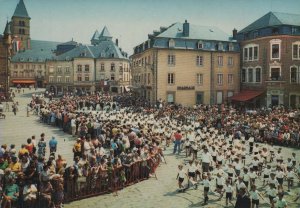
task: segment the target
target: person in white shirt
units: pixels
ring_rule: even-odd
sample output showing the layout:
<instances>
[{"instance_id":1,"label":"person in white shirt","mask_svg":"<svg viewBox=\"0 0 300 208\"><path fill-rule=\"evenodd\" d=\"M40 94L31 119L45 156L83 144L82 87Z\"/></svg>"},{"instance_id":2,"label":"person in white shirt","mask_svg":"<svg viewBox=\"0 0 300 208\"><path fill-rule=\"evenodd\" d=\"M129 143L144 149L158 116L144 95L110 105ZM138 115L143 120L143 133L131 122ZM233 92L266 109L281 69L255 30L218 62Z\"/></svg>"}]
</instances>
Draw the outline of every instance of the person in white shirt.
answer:
<instances>
[{"instance_id":1,"label":"person in white shirt","mask_svg":"<svg viewBox=\"0 0 300 208\"><path fill-rule=\"evenodd\" d=\"M256 171L255 173L253 169L254 168L250 168L250 174L249 172L250 182L250 187L252 187L252 185L255 185L255 181L257 177Z\"/></svg>"},{"instance_id":2,"label":"person in white shirt","mask_svg":"<svg viewBox=\"0 0 300 208\"><path fill-rule=\"evenodd\" d=\"M246 168L244 168L243 181L247 189L249 184L250 178L250 174L249 176L248 169Z\"/></svg>"},{"instance_id":3,"label":"person in white shirt","mask_svg":"<svg viewBox=\"0 0 300 208\"><path fill-rule=\"evenodd\" d=\"M274 187L278 187L279 185L278 181L275 177L276 174L272 172L271 171L270 177L267 182L267 185L270 184L274 185Z\"/></svg>"},{"instance_id":4,"label":"person in white shirt","mask_svg":"<svg viewBox=\"0 0 300 208\"><path fill-rule=\"evenodd\" d=\"M71 120L71 129L72 135L74 138L76 131L76 120L74 116Z\"/></svg>"},{"instance_id":5,"label":"person in white shirt","mask_svg":"<svg viewBox=\"0 0 300 208\"><path fill-rule=\"evenodd\" d=\"M288 168L287 171L286 175L288 184L288 192L289 192L291 187L293 187L294 175L294 171L293 173L292 168Z\"/></svg>"},{"instance_id":6,"label":"person in white shirt","mask_svg":"<svg viewBox=\"0 0 300 208\"><path fill-rule=\"evenodd\" d=\"M222 165L223 163L224 157L220 149L216 157L217 163L218 165Z\"/></svg>"},{"instance_id":7,"label":"person in white shirt","mask_svg":"<svg viewBox=\"0 0 300 208\"><path fill-rule=\"evenodd\" d=\"M228 206L228 202L233 205L231 201L232 199L233 192L233 188L231 184L230 180L226 180L226 185L224 191L226 195L225 194L226 200L226 206Z\"/></svg>"},{"instance_id":8,"label":"person in white shirt","mask_svg":"<svg viewBox=\"0 0 300 208\"><path fill-rule=\"evenodd\" d=\"M259 193L256 189L256 186L254 185L252 185L251 188L250 192L249 190L250 197L252 204L252 206L250 207L254 208L254 207L258 208L259 204Z\"/></svg>"},{"instance_id":9,"label":"person in white shirt","mask_svg":"<svg viewBox=\"0 0 300 208\"><path fill-rule=\"evenodd\" d=\"M204 193L203 191L204 197L204 205L206 205L208 201L209 197L208 199L208 194L210 187L210 182L207 178L207 174L205 173L204 172L203 177L202 183L204 187Z\"/></svg>"},{"instance_id":10,"label":"person in white shirt","mask_svg":"<svg viewBox=\"0 0 300 208\"><path fill-rule=\"evenodd\" d=\"M182 192L184 190L184 186L182 184L186 175L186 173L184 169L183 170L183 165L178 165L178 171L177 178L176 178L178 181L179 192Z\"/></svg>"},{"instance_id":11,"label":"person in white shirt","mask_svg":"<svg viewBox=\"0 0 300 208\"><path fill-rule=\"evenodd\" d=\"M193 161L194 160L190 160L188 166L187 164L187 169L189 182L190 182L194 185L195 189L197 189L196 178L196 172L197 168ZM188 186L189 188L189 184L188 182Z\"/></svg>"},{"instance_id":12,"label":"person in white shirt","mask_svg":"<svg viewBox=\"0 0 300 208\"><path fill-rule=\"evenodd\" d=\"M267 188L265 193L268 195L270 203L272 208L274 207L274 200L277 194L277 190L274 185L275 184L272 184L270 183L268 188Z\"/></svg>"},{"instance_id":13,"label":"person in white shirt","mask_svg":"<svg viewBox=\"0 0 300 208\"><path fill-rule=\"evenodd\" d=\"M212 158L210 153L209 153L207 148L205 146L204 151L201 156L202 164L202 168L203 172L209 172L209 167L212 162Z\"/></svg>"},{"instance_id":14,"label":"person in white shirt","mask_svg":"<svg viewBox=\"0 0 300 208\"><path fill-rule=\"evenodd\" d=\"M199 161L197 160L195 160L196 172L195 170L196 176L196 181L202 180L201 169L202 169Z\"/></svg>"},{"instance_id":15,"label":"person in white shirt","mask_svg":"<svg viewBox=\"0 0 300 208\"><path fill-rule=\"evenodd\" d=\"M287 208L288 206L288 205L285 199L283 199L284 194L285 193L281 192L277 195L279 196L273 201L277 201L275 203L275 208Z\"/></svg>"},{"instance_id":16,"label":"person in white shirt","mask_svg":"<svg viewBox=\"0 0 300 208\"><path fill-rule=\"evenodd\" d=\"M246 190L246 186L244 182L243 183L243 179L240 175L238 178L238 180L236 184L236 197L237 197L239 192L241 188L245 188Z\"/></svg>"},{"instance_id":17,"label":"person in white shirt","mask_svg":"<svg viewBox=\"0 0 300 208\"><path fill-rule=\"evenodd\" d=\"M263 173L263 186L264 186L266 181L269 179L271 172L271 166L269 165L266 166L268 167L264 169L262 175Z\"/></svg>"},{"instance_id":18,"label":"person in white shirt","mask_svg":"<svg viewBox=\"0 0 300 208\"><path fill-rule=\"evenodd\" d=\"M279 188L281 188L282 190L283 186L283 180L285 176L285 174L281 168L279 167L277 167L276 176L276 178L279 184Z\"/></svg>"},{"instance_id":19,"label":"person in white shirt","mask_svg":"<svg viewBox=\"0 0 300 208\"><path fill-rule=\"evenodd\" d=\"M197 158L198 146L196 142L192 141L191 144L191 149L193 156L193 160L196 160Z\"/></svg>"},{"instance_id":20,"label":"person in white shirt","mask_svg":"<svg viewBox=\"0 0 300 208\"><path fill-rule=\"evenodd\" d=\"M184 143L185 148L186 152L185 150L186 154L186 158L187 157L191 155L191 150L189 138L186 138L185 142Z\"/></svg>"},{"instance_id":21,"label":"person in white shirt","mask_svg":"<svg viewBox=\"0 0 300 208\"><path fill-rule=\"evenodd\" d=\"M219 201L222 197L222 191L224 187L225 183L225 180L223 176L219 173L217 174L216 183L216 189L215 191L220 194Z\"/></svg>"}]
</instances>

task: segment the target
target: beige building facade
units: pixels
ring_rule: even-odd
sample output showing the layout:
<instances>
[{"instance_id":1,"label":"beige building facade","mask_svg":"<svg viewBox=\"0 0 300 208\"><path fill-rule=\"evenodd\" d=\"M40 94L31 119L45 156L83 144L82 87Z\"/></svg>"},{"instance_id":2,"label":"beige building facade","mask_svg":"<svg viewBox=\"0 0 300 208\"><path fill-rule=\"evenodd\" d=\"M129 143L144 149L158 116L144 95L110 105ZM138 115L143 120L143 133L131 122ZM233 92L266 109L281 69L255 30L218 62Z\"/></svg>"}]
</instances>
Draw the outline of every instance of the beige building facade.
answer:
<instances>
[{"instance_id":1,"label":"beige building facade","mask_svg":"<svg viewBox=\"0 0 300 208\"><path fill-rule=\"evenodd\" d=\"M239 92L239 48L236 42L232 40L223 32L216 28L210 28L193 25L186 23L176 23L167 28L161 27L159 32L157 31L150 35L148 40L134 48L134 53L131 57L132 61L132 81L133 89L137 94L154 103L160 100L170 103L181 104L185 106L192 106L196 104L219 104L227 102L229 97ZM215 37L211 41L208 37L201 35L211 31L215 32Z\"/></svg>"},{"instance_id":2,"label":"beige building facade","mask_svg":"<svg viewBox=\"0 0 300 208\"><path fill-rule=\"evenodd\" d=\"M74 75L73 70L74 72L74 66L72 61L47 61L46 64L46 74L47 86L49 86L49 90L57 94L63 94L67 92L73 92L74 88L73 89L74 79Z\"/></svg>"}]
</instances>

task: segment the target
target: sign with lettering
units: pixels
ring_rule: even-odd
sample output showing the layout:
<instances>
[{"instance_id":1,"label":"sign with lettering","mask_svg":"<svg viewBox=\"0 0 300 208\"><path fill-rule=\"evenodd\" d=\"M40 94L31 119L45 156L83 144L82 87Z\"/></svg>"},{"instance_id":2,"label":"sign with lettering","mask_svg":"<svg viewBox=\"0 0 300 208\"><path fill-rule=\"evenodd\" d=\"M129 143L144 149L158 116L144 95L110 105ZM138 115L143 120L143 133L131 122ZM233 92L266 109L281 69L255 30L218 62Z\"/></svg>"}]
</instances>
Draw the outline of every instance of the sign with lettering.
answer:
<instances>
[{"instance_id":1,"label":"sign with lettering","mask_svg":"<svg viewBox=\"0 0 300 208\"><path fill-rule=\"evenodd\" d=\"M195 86L177 86L177 90L195 90Z\"/></svg>"}]
</instances>

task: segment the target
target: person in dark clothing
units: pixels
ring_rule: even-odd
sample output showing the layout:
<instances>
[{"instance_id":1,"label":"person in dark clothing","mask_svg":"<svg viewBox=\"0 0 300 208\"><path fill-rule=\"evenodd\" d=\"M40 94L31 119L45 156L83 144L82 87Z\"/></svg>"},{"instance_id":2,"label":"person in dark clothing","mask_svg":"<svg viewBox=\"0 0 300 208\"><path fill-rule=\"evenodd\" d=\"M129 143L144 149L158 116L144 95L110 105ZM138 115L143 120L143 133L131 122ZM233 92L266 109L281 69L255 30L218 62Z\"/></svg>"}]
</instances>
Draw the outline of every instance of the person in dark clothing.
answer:
<instances>
[{"instance_id":1,"label":"person in dark clothing","mask_svg":"<svg viewBox=\"0 0 300 208\"><path fill-rule=\"evenodd\" d=\"M244 188L240 188L238 196L236 201L235 208L250 208L251 206L251 202L249 197L246 192L246 189Z\"/></svg>"}]
</instances>

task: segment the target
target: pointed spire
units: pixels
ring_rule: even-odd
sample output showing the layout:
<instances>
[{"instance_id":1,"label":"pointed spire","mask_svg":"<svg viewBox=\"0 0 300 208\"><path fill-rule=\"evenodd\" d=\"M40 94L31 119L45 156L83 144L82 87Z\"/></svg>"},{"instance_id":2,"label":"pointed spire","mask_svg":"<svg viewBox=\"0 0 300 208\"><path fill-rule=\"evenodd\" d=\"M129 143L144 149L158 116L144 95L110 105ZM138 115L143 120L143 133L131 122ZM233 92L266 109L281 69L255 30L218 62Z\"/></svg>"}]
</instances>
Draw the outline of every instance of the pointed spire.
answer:
<instances>
[{"instance_id":1,"label":"pointed spire","mask_svg":"<svg viewBox=\"0 0 300 208\"><path fill-rule=\"evenodd\" d=\"M6 35L11 35L10 23L7 21L4 32L3 34Z\"/></svg>"},{"instance_id":2,"label":"pointed spire","mask_svg":"<svg viewBox=\"0 0 300 208\"><path fill-rule=\"evenodd\" d=\"M100 34L99 33L97 29L91 39L92 40L97 40Z\"/></svg>"},{"instance_id":3,"label":"pointed spire","mask_svg":"<svg viewBox=\"0 0 300 208\"><path fill-rule=\"evenodd\" d=\"M30 18L27 11L26 7L23 0L20 0L18 4L17 5L17 6L13 15L13 17L19 17Z\"/></svg>"},{"instance_id":4,"label":"pointed spire","mask_svg":"<svg viewBox=\"0 0 300 208\"><path fill-rule=\"evenodd\" d=\"M106 26L105 25L99 37L107 37L112 38L112 37L108 30Z\"/></svg>"}]
</instances>

